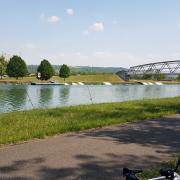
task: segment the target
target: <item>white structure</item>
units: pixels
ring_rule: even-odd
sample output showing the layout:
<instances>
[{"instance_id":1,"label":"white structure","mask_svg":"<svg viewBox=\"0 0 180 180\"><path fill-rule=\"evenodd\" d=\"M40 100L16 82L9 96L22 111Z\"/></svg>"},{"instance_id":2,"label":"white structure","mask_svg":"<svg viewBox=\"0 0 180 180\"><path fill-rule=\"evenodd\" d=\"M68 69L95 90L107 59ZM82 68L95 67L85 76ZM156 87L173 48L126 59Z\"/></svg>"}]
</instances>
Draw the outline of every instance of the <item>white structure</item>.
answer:
<instances>
[{"instance_id":1,"label":"white structure","mask_svg":"<svg viewBox=\"0 0 180 180\"><path fill-rule=\"evenodd\" d=\"M148 83L144 82L141 83L144 85L148 85Z\"/></svg>"},{"instance_id":2,"label":"white structure","mask_svg":"<svg viewBox=\"0 0 180 180\"><path fill-rule=\"evenodd\" d=\"M103 82L104 85L113 85L109 82Z\"/></svg>"},{"instance_id":3,"label":"white structure","mask_svg":"<svg viewBox=\"0 0 180 180\"><path fill-rule=\"evenodd\" d=\"M84 85L84 83L80 82L77 83L80 85Z\"/></svg>"},{"instance_id":4,"label":"white structure","mask_svg":"<svg viewBox=\"0 0 180 180\"><path fill-rule=\"evenodd\" d=\"M163 85L163 83L161 82L155 82L156 85Z\"/></svg>"},{"instance_id":5,"label":"white structure","mask_svg":"<svg viewBox=\"0 0 180 180\"><path fill-rule=\"evenodd\" d=\"M72 85L76 85L75 86L79 84L75 83L72 83Z\"/></svg>"}]
</instances>

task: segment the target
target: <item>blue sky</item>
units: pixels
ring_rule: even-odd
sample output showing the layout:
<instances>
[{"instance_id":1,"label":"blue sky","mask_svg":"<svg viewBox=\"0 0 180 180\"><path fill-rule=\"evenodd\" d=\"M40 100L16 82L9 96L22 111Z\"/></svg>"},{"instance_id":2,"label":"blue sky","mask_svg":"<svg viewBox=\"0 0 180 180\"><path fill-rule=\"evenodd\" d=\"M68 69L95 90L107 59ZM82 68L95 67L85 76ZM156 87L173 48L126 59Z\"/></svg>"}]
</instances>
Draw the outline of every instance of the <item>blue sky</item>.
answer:
<instances>
[{"instance_id":1,"label":"blue sky","mask_svg":"<svg viewBox=\"0 0 180 180\"><path fill-rule=\"evenodd\" d=\"M7 58L15 54L20 55L25 60L27 64L39 64L42 59L47 59L53 64L66 64L74 66L87 65L92 66L108 66L127 67L138 64L145 63L168 60L180 59L180 0L50 0L33 0L29 1L23 0L0 0L1 9L0 12L0 53L6 53Z\"/></svg>"}]
</instances>

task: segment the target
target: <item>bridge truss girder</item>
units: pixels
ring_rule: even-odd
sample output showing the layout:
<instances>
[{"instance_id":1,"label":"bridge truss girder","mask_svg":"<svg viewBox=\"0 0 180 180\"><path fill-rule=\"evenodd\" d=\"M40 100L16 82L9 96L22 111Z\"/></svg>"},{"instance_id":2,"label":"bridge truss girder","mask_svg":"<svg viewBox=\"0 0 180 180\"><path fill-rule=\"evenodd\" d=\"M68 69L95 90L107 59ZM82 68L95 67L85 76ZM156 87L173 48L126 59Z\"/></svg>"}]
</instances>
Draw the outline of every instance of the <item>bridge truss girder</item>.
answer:
<instances>
[{"instance_id":1,"label":"bridge truss girder","mask_svg":"<svg viewBox=\"0 0 180 180\"><path fill-rule=\"evenodd\" d=\"M180 60L175 60L177 61L171 61L159 62L146 64L130 67L130 68L127 73L127 74L132 75L136 75L153 74L172 74L170 75L176 74L180 74Z\"/></svg>"}]
</instances>

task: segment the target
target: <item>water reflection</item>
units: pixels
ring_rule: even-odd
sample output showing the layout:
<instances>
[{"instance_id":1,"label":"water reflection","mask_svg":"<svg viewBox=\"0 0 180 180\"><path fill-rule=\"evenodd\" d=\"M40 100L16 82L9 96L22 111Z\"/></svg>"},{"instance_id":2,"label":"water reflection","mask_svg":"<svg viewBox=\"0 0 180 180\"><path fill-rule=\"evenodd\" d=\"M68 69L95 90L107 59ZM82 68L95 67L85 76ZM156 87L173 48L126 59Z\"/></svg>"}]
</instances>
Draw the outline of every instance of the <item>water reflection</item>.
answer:
<instances>
[{"instance_id":1,"label":"water reflection","mask_svg":"<svg viewBox=\"0 0 180 180\"><path fill-rule=\"evenodd\" d=\"M51 107L55 107L68 105L87 104L91 103L90 97L90 93L93 99L93 103L110 102L119 102L123 101L140 99L151 98L160 98L169 97L180 96L180 85L147 86L139 85L127 85L105 86L99 85L93 86L95 85L87 86L40 86L22 85L4 84L0 84L0 112L16 111L18 110L31 109L32 107L31 102L30 104L29 98L30 96L34 108Z\"/></svg>"},{"instance_id":2,"label":"water reflection","mask_svg":"<svg viewBox=\"0 0 180 180\"><path fill-rule=\"evenodd\" d=\"M68 86L64 86L62 87L61 87L59 92L60 96L60 100L59 98L60 101L60 104L65 105L67 104L69 99L70 89Z\"/></svg>"},{"instance_id":3,"label":"water reflection","mask_svg":"<svg viewBox=\"0 0 180 180\"><path fill-rule=\"evenodd\" d=\"M27 97L27 88L26 86L22 86L10 85L6 88L6 86L2 86L1 84L0 97L0 111L4 111L4 109L10 110L12 109L17 110L21 110L25 105L26 107Z\"/></svg>"},{"instance_id":4,"label":"water reflection","mask_svg":"<svg viewBox=\"0 0 180 180\"><path fill-rule=\"evenodd\" d=\"M51 104L51 102L53 95L53 88L49 86L39 86L39 106L42 107L40 106L47 107Z\"/></svg>"}]
</instances>

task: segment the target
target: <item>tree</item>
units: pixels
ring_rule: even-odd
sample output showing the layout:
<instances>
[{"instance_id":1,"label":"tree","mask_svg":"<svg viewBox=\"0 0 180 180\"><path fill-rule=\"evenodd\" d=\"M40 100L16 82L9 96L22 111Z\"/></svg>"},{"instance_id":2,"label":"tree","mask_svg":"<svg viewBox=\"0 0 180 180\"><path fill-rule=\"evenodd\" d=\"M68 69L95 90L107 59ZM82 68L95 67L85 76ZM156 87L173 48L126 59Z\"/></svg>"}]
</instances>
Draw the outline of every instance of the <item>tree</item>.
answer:
<instances>
[{"instance_id":1,"label":"tree","mask_svg":"<svg viewBox=\"0 0 180 180\"><path fill-rule=\"evenodd\" d=\"M154 76L153 74L153 79L158 81L166 79L165 78L165 74L155 74Z\"/></svg>"},{"instance_id":2,"label":"tree","mask_svg":"<svg viewBox=\"0 0 180 180\"><path fill-rule=\"evenodd\" d=\"M13 56L10 60L8 64L7 65L6 73L7 73L9 77L15 77L17 80L19 77L23 77L27 75L28 73L27 67L25 61L19 56Z\"/></svg>"},{"instance_id":3,"label":"tree","mask_svg":"<svg viewBox=\"0 0 180 180\"><path fill-rule=\"evenodd\" d=\"M152 78L152 74L144 74L142 77L143 80L151 80Z\"/></svg>"},{"instance_id":4,"label":"tree","mask_svg":"<svg viewBox=\"0 0 180 180\"><path fill-rule=\"evenodd\" d=\"M37 74L38 72L39 78L37 75L37 79L43 80L47 80L51 78L53 76L54 72L52 65L48 62L50 61L44 59L42 62L41 60L41 62L37 69Z\"/></svg>"},{"instance_id":5,"label":"tree","mask_svg":"<svg viewBox=\"0 0 180 180\"><path fill-rule=\"evenodd\" d=\"M5 75L6 74L7 62L5 59L6 58L2 55L0 58L0 75L2 80L3 75Z\"/></svg>"},{"instance_id":6,"label":"tree","mask_svg":"<svg viewBox=\"0 0 180 180\"><path fill-rule=\"evenodd\" d=\"M177 77L177 80L180 81L180 73Z\"/></svg>"},{"instance_id":7,"label":"tree","mask_svg":"<svg viewBox=\"0 0 180 180\"><path fill-rule=\"evenodd\" d=\"M63 64L60 69L59 72L59 77L64 78L64 82L66 77L67 79L70 75L70 69L67 65Z\"/></svg>"}]
</instances>

